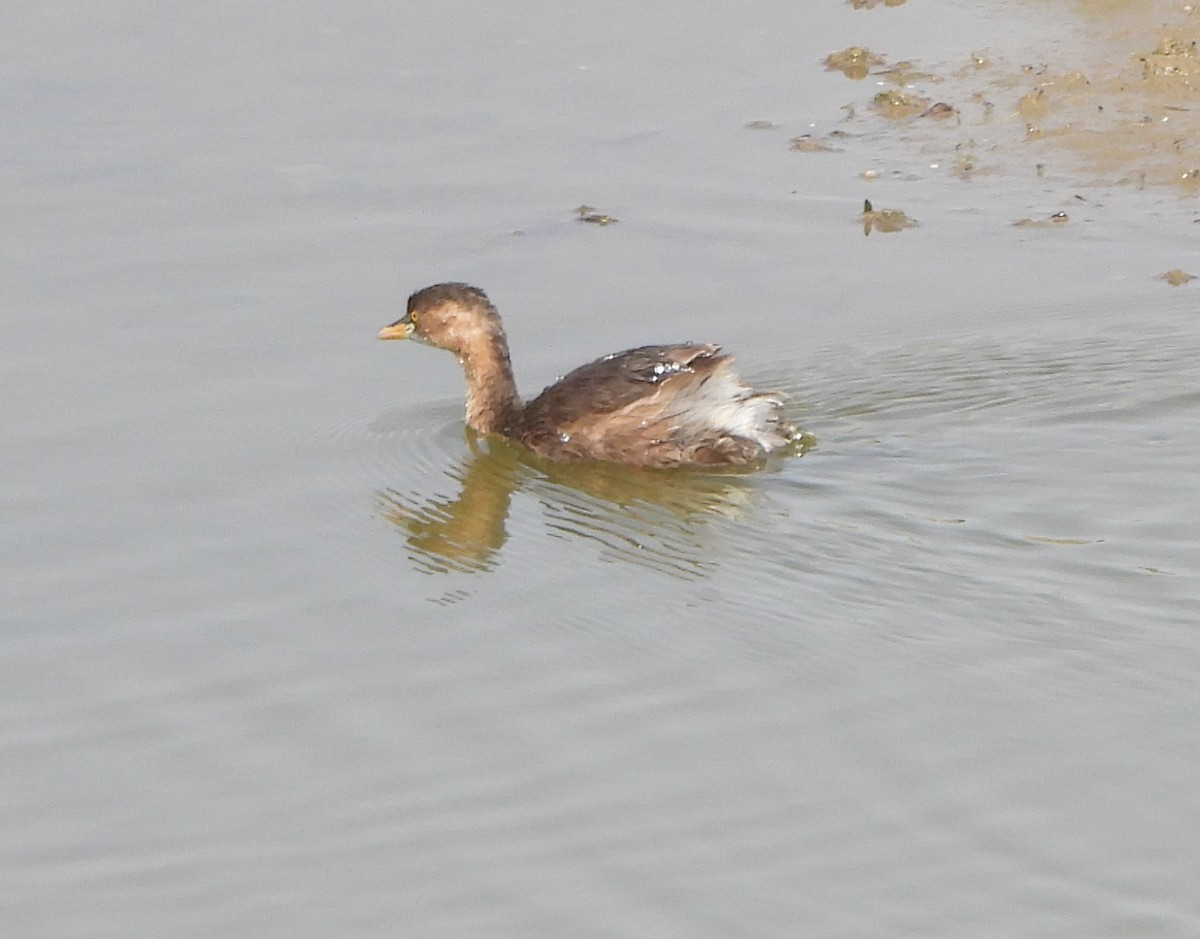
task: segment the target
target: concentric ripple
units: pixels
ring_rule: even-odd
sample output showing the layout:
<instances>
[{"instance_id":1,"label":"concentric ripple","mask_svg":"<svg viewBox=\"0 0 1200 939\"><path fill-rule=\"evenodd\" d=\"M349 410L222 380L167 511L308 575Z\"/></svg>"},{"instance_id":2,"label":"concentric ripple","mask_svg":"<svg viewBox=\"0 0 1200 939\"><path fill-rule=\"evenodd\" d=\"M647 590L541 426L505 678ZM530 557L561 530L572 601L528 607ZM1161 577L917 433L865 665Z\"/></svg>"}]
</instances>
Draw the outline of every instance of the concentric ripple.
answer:
<instances>
[{"instance_id":1,"label":"concentric ripple","mask_svg":"<svg viewBox=\"0 0 1200 939\"><path fill-rule=\"evenodd\" d=\"M1196 538L1178 508L1199 456L1192 427L1200 407L1200 339L1184 331L1129 331L1080 339L1045 337L917 343L877 354L838 349L749 377L790 395L790 415L817 439L813 452L743 475L649 472L625 467L547 463L504 441L480 439L463 428L460 400L421 402L375 414L354 414L327 433L340 456L339 511L365 513L401 536L406 563L427 574L484 576L503 565L522 573L506 583L567 601L575 587L555 587L556 579L603 580L614 608L627 609L644 575L705 585L690 594L708 616L725 617L729 639L744 631L745 655L796 642L795 615L886 624L891 611L924 596L934 633L967 616L1010 615L1034 596L1063 595L1059 584L1070 583L1074 616L1090 605L1123 605L1131 577L1168 577L1198 563ZM447 581L429 591L438 604L464 603L463 582ZM578 626L603 633L607 602ZM359 551L362 545L334 545L334 550Z\"/></svg>"},{"instance_id":2,"label":"concentric ripple","mask_svg":"<svg viewBox=\"0 0 1200 939\"><path fill-rule=\"evenodd\" d=\"M829 353L783 386L795 400L799 419L820 441L811 457L760 481L765 500L751 524L722 543L722 574L749 595L794 597L808 617L895 631L903 618L903 631L951 642L964 622L991 624L997 631L1059 619L1096 622L1143 615L1149 601L1166 614L1183 616L1196 591L1185 575L1200 564L1193 476L1200 454L1195 428L1200 404L1200 337L1191 332L1131 330L1081 339L1029 338L914 345L879 354ZM799 608L765 604L778 613L781 631ZM759 618L751 628L758 643L772 641ZM921 623L911 620L914 608L927 611Z\"/></svg>"}]
</instances>

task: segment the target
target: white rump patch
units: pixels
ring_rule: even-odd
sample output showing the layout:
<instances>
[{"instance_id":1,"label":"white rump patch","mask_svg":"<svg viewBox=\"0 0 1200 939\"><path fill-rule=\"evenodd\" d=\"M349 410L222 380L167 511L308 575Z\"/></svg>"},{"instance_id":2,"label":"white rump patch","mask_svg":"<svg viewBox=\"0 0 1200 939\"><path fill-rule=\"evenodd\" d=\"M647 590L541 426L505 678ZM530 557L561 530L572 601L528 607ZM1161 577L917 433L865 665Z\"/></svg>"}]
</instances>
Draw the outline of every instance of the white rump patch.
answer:
<instances>
[{"instance_id":1,"label":"white rump patch","mask_svg":"<svg viewBox=\"0 0 1200 939\"><path fill-rule=\"evenodd\" d=\"M678 399L681 411L671 416L685 433L719 433L753 440L767 452L784 447L788 442L787 431L782 425L782 400L778 395L756 392L741 381L727 364L723 363L704 380Z\"/></svg>"}]
</instances>

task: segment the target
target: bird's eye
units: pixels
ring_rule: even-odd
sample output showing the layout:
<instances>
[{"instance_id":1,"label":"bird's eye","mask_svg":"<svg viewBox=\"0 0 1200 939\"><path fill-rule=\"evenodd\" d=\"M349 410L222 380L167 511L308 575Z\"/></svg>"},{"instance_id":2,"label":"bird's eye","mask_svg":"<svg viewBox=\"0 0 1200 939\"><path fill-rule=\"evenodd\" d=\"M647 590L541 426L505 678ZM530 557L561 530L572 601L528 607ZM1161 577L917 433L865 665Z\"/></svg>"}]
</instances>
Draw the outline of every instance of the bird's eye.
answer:
<instances>
[{"instance_id":1,"label":"bird's eye","mask_svg":"<svg viewBox=\"0 0 1200 939\"><path fill-rule=\"evenodd\" d=\"M409 312L409 318L410 322L415 326L418 320L418 314L414 312Z\"/></svg>"}]
</instances>

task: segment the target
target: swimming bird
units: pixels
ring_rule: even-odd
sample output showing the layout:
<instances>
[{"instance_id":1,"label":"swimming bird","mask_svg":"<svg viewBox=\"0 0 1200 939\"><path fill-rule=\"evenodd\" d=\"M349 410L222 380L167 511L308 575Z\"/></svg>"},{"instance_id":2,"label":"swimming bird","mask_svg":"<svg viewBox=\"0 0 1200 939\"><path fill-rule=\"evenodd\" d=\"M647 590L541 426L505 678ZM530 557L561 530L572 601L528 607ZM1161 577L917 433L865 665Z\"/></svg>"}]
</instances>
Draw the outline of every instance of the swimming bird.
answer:
<instances>
[{"instance_id":1,"label":"swimming bird","mask_svg":"<svg viewBox=\"0 0 1200 939\"><path fill-rule=\"evenodd\" d=\"M467 385L466 422L476 433L502 435L551 460L595 460L658 468L741 466L753 464L789 447L797 437L797 430L784 419L782 395L752 389L738 378L727 355L717 345L692 343L644 346L608 355L573 370L526 404L518 396L501 316L482 289L462 283L441 283L417 291L409 297L405 316L379 331L378 339L412 339L453 353L463 368Z\"/></svg>"}]
</instances>

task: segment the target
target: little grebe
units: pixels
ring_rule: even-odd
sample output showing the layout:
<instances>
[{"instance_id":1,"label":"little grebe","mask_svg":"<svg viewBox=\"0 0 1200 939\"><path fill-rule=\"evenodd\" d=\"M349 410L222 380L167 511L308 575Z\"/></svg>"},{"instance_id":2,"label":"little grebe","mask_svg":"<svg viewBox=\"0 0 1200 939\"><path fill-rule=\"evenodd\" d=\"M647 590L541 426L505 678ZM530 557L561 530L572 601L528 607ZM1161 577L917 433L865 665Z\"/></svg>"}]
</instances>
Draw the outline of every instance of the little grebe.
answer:
<instances>
[{"instance_id":1,"label":"little grebe","mask_svg":"<svg viewBox=\"0 0 1200 939\"><path fill-rule=\"evenodd\" d=\"M748 465L790 445L796 432L783 418L780 395L756 392L737 379L730 356L720 355L718 345L693 343L641 347L612 354L572 371L525 405L518 398L506 339L499 314L483 291L460 282L425 287L409 297L405 316L377 333L380 339L415 339L453 353L464 368L467 384L466 423L480 434L501 434L552 460L599 460L653 467Z\"/></svg>"}]
</instances>

